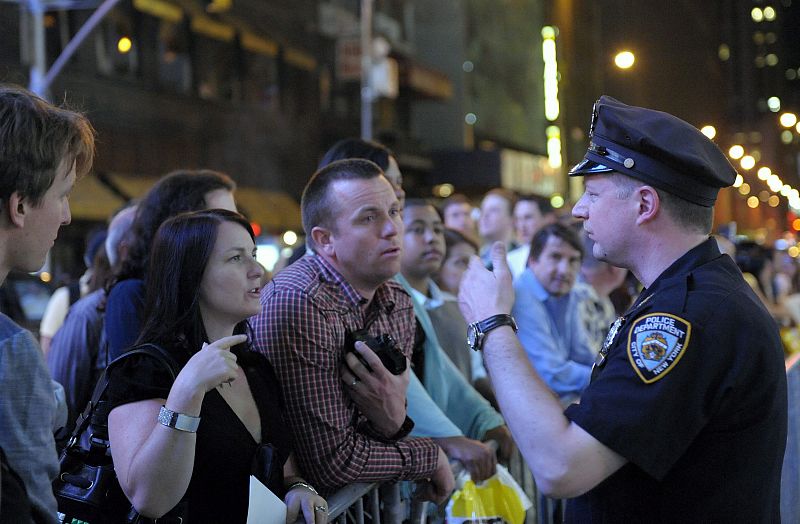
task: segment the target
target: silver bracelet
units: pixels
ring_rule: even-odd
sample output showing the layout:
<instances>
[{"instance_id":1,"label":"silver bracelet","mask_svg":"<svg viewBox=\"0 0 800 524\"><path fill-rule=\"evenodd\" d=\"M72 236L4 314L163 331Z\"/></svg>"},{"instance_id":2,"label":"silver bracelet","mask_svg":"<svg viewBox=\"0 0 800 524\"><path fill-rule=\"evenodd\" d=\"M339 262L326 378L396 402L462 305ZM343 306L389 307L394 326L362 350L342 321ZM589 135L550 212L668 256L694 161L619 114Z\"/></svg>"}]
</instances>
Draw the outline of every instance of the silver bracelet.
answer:
<instances>
[{"instance_id":1,"label":"silver bracelet","mask_svg":"<svg viewBox=\"0 0 800 524\"><path fill-rule=\"evenodd\" d=\"M306 482L304 481L296 481L289 485L286 491L289 491L295 488L301 487L306 489L310 491L315 495L319 495L315 488Z\"/></svg>"},{"instance_id":2,"label":"silver bracelet","mask_svg":"<svg viewBox=\"0 0 800 524\"><path fill-rule=\"evenodd\" d=\"M158 422L167 427L173 428L177 430L185 432L196 433L200 422L200 417L196 417L172 411L164 406L162 406L158 416Z\"/></svg>"}]
</instances>

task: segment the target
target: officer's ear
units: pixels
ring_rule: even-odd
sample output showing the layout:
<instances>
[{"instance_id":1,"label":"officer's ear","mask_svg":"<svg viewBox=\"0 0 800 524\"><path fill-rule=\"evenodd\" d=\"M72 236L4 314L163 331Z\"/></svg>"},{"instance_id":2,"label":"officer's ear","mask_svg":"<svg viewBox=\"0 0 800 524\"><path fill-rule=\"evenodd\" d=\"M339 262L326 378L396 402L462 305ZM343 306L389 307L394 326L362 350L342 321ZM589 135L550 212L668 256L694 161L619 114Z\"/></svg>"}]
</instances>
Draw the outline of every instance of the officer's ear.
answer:
<instances>
[{"instance_id":1,"label":"officer's ear","mask_svg":"<svg viewBox=\"0 0 800 524\"><path fill-rule=\"evenodd\" d=\"M638 210L637 225L642 225L655 219L658 215L660 208L660 198L657 192L652 186L646 185L637 188L635 194L637 198Z\"/></svg>"}]
</instances>

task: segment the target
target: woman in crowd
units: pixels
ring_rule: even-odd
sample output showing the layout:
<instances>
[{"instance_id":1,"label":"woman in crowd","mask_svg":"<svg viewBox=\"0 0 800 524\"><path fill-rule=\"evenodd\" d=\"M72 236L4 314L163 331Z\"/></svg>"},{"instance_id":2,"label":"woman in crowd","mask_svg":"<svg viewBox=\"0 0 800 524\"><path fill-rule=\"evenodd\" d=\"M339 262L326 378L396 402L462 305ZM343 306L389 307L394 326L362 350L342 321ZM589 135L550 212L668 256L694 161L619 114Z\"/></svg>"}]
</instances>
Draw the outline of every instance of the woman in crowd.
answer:
<instances>
[{"instance_id":1,"label":"woman in crowd","mask_svg":"<svg viewBox=\"0 0 800 524\"><path fill-rule=\"evenodd\" d=\"M167 219L184 212L218 208L236 211L233 195L235 183L225 174L209 170L187 171L174 171L158 181L148 192L139 204L134 222L129 233L128 251L116 273L108 293L105 320L105 328L108 345L109 361L119 356L135 342L140 333L144 298L143 280L148 272L148 257L154 235L161 224Z\"/></svg>"},{"instance_id":2,"label":"woman in crowd","mask_svg":"<svg viewBox=\"0 0 800 524\"><path fill-rule=\"evenodd\" d=\"M447 228L444 234L446 249L445 258L439 271L434 280L441 290L450 294L455 298L458 294L459 288L463 274L466 270L468 266L470 258L478 253L478 247L476 243L461 232Z\"/></svg>"},{"instance_id":3,"label":"woman in crowd","mask_svg":"<svg viewBox=\"0 0 800 524\"><path fill-rule=\"evenodd\" d=\"M180 215L164 222L154 239L147 278L144 326L137 343L154 343L169 351L181 369L173 383L168 371L150 356L132 356L112 370L108 392L112 409L109 416L109 434L115 467L121 486L136 510L147 518L182 515L185 522L244 523L247 519L250 474L256 475L274 494L286 497L288 522L292 523L301 509L307 524L324 524L327 519L327 503L299 477L289 448L291 437L282 418L277 380L264 355L249 351L247 318L259 312L259 296L263 268L256 262L254 235L249 223L238 213L217 209Z\"/></svg>"}]
</instances>

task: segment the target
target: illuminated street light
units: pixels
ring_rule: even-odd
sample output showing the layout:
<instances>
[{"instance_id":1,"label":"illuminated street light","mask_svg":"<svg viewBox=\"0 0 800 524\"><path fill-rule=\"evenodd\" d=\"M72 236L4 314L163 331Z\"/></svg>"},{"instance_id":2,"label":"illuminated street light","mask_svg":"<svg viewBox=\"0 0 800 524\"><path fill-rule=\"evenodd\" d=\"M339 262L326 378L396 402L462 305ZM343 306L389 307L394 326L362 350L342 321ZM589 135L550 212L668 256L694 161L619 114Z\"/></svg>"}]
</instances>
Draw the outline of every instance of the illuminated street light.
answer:
<instances>
[{"instance_id":1,"label":"illuminated street light","mask_svg":"<svg viewBox=\"0 0 800 524\"><path fill-rule=\"evenodd\" d=\"M734 159L741 159L744 154L744 148L740 145L733 145L729 150L729 156Z\"/></svg>"},{"instance_id":2,"label":"illuminated street light","mask_svg":"<svg viewBox=\"0 0 800 524\"><path fill-rule=\"evenodd\" d=\"M131 50L132 46L132 42L130 38L126 36L122 36L118 41L117 46L118 51L122 54L127 54Z\"/></svg>"},{"instance_id":3,"label":"illuminated street light","mask_svg":"<svg viewBox=\"0 0 800 524\"><path fill-rule=\"evenodd\" d=\"M755 160L752 156L748 155L746 155L741 158L740 163L741 167L746 170L752 169L755 165Z\"/></svg>"},{"instance_id":4,"label":"illuminated street light","mask_svg":"<svg viewBox=\"0 0 800 524\"><path fill-rule=\"evenodd\" d=\"M632 52L628 51L622 51L615 56L614 61L616 66L621 69L629 69L634 65L635 61L635 56Z\"/></svg>"},{"instance_id":5,"label":"illuminated street light","mask_svg":"<svg viewBox=\"0 0 800 524\"><path fill-rule=\"evenodd\" d=\"M780 115L779 120L781 125L786 128L790 128L796 125L798 121L798 118L796 114L789 112L787 112Z\"/></svg>"},{"instance_id":6,"label":"illuminated street light","mask_svg":"<svg viewBox=\"0 0 800 524\"><path fill-rule=\"evenodd\" d=\"M283 234L282 239L287 246L291 246L295 245L298 240L298 235L294 231L288 230Z\"/></svg>"},{"instance_id":7,"label":"illuminated street light","mask_svg":"<svg viewBox=\"0 0 800 524\"><path fill-rule=\"evenodd\" d=\"M715 138L717 132L715 127L711 125L706 125L701 128L701 133L705 135L707 137L712 140Z\"/></svg>"}]
</instances>

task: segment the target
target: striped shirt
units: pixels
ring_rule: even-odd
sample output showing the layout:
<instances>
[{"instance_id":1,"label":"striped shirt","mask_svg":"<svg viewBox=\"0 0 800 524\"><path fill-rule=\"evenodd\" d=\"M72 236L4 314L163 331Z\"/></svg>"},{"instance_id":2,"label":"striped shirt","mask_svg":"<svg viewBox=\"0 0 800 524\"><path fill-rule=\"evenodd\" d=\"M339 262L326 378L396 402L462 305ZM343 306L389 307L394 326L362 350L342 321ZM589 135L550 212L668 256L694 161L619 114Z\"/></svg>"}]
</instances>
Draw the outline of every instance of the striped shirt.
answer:
<instances>
[{"instance_id":1,"label":"striped shirt","mask_svg":"<svg viewBox=\"0 0 800 524\"><path fill-rule=\"evenodd\" d=\"M251 319L254 348L267 356L278 374L286 408L286 414L294 436L296 457L303 472L309 480L328 492L354 482L409 480L430 477L437 465L438 447L428 438L405 438L391 443L374 438L368 430L368 422L350 398L340 376L346 333L365 328L374 336L384 333L390 334L407 357L411 355L415 323L412 302L400 285L392 281L381 284L369 304L322 256L305 256L276 275L261 295L261 313Z\"/></svg>"}]
</instances>

